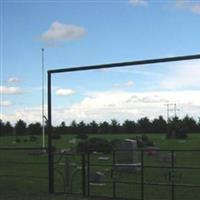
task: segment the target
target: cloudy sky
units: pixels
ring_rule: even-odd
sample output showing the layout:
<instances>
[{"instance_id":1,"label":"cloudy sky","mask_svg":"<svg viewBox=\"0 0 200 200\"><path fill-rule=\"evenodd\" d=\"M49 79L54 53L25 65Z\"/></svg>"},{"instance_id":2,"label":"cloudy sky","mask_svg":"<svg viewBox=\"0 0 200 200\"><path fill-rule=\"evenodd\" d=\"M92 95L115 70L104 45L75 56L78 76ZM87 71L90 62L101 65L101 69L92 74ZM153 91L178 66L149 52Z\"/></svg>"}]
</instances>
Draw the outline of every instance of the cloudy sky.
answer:
<instances>
[{"instance_id":1,"label":"cloudy sky","mask_svg":"<svg viewBox=\"0 0 200 200\"><path fill-rule=\"evenodd\" d=\"M194 54L200 53L200 1L173 0L169 1L145 0L109 0L105 1L91 0L63 0L57 1L35 0L2 0L0 4L1 26L0 33L1 41L0 64L1 68L0 81L1 108L0 117L4 121L15 123L19 118L29 122L41 121L41 78L42 71L41 62L41 48L45 48L45 76L48 69L116 62L165 57ZM63 74L53 76L53 124L58 124L62 121L69 123L74 119L78 121L82 120L87 121L95 120L100 121L114 119L121 121L128 119L136 120L141 117L147 116L151 119L160 115L166 116L166 103L176 103L179 110L177 114L181 117L187 114L197 119L200 115L200 60L192 61L120 68ZM46 75L45 77L45 90L46 88ZM46 91L45 93L45 105L46 103Z\"/></svg>"}]
</instances>

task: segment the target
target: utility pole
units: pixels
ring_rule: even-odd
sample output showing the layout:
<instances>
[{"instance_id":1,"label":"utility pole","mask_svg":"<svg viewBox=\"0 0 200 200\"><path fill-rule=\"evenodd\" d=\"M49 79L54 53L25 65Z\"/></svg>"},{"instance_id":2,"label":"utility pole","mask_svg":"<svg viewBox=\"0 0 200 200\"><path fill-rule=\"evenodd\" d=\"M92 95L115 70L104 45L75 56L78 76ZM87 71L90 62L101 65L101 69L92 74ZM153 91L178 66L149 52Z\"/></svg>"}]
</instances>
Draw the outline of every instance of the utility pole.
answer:
<instances>
[{"instance_id":1,"label":"utility pole","mask_svg":"<svg viewBox=\"0 0 200 200\"><path fill-rule=\"evenodd\" d=\"M174 113L174 117L177 117L177 111L179 111L179 109L177 109L177 104L175 103L168 103L166 104L165 104L167 108L167 122L169 122L170 116L170 112L173 112Z\"/></svg>"},{"instance_id":2,"label":"utility pole","mask_svg":"<svg viewBox=\"0 0 200 200\"><path fill-rule=\"evenodd\" d=\"M177 109L177 104L174 104L174 113L176 118L177 116L177 111L180 111L180 109Z\"/></svg>"}]
</instances>

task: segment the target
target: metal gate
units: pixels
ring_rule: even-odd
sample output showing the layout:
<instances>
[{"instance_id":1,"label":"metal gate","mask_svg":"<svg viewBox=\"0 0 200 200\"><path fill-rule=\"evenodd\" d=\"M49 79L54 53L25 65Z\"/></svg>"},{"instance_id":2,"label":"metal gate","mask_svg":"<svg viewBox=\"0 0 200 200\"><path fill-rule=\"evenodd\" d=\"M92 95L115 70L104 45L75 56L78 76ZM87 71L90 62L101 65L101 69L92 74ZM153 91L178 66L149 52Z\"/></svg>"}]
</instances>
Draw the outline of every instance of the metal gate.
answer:
<instances>
[{"instance_id":1,"label":"metal gate","mask_svg":"<svg viewBox=\"0 0 200 200\"><path fill-rule=\"evenodd\" d=\"M59 155L60 157L54 165L55 169L55 177L62 182L59 193L60 192L75 194L80 194L84 196L97 197L106 197L116 199L159 200L189 200L187 199L193 200L200 199L200 156L199 158L200 150L157 150L142 149L137 150L139 163L135 164L128 163L127 165L119 165L117 162L117 152L122 151L123 150L116 150L109 154L100 154L96 152L81 155L65 154ZM133 153L126 150L127 155ZM59 186L58 182L55 186Z\"/></svg>"}]
</instances>

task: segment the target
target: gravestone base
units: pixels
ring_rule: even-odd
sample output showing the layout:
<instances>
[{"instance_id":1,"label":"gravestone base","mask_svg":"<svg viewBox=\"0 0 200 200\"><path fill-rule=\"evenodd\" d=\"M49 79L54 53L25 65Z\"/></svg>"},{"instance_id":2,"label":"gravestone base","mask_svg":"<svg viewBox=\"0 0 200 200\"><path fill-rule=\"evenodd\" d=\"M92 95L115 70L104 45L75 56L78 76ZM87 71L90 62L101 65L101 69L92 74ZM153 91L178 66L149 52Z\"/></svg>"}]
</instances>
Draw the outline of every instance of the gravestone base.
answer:
<instances>
[{"instance_id":1,"label":"gravestone base","mask_svg":"<svg viewBox=\"0 0 200 200\"><path fill-rule=\"evenodd\" d=\"M119 172L132 173L141 171L141 163L134 163L132 164L117 164L116 163L115 168L114 170Z\"/></svg>"}]
</instances>

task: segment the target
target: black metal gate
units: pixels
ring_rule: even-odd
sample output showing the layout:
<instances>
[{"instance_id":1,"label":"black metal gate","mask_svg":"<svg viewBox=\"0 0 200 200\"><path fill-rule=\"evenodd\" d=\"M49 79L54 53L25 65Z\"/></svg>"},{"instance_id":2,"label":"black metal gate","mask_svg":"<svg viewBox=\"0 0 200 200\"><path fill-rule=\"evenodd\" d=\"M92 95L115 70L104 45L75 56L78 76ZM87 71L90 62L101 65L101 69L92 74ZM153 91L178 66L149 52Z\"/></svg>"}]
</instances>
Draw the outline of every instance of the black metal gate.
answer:
<instances>
[{"instance_id":1,"label":"black metal gate","mask_svg":"<svg viewBox=\"0 0 200 200\"><path fill-rule=\"evenodd\" d=\"M160 150L152 151L143 149L138 151L140 157L139 164L135 165L131 165L129 164L120 166L116 164L116 152L122 150L117 150L111 155L96 158L96 155L90 154L87 155L87 175L86 180L87 184L85 184L86 189L85 193L89 196L104 196L113 198L147 200L164 199L168 200L191 199L191 200L200 199L200 156L199 158L200 151L194 150ZM99 177L93 173L102 172L102 180L96 180L96 184L94 177L92 179L91 176ZM109 158L107 161L103 160L99 162L98 158Z\"/></svg>"},{"instance_id":2,"label":"black metal gate","mask_svg":"<svg viewBox=\"0 0 200 200\"><path fill-rule=\"evenodd\" d=\"M200 156L199 158L200 150L158 150L141 149L136 150L139 156L138 159L139 164L129 163L126 165L119 165L117 162L117 152L123 150L117 150L109 154L100 154L95 152L81 155L64 154L60 155L60 159L55 164L55 178L59 167L61 176L56 179L58 180L63 180L59 192L75 194L80 194L84 196L97 197L106 197L116 199L126 199L149 200L189 200L187 199L194 200L200 199ZM126 150L129 154L132 152ZM58 186L60 184L54 184Z\"/></svg>"},{"instance_id":3,"label":"black metal gate","mask_svg":"<svg viewBox=\"0 0 200 200\"><path fill-rule=\"evenodd\" d=\"M170 153L170 160L166 166L155 166L151 164L151 161L148 165L145 160L147 159L144 151L142 149L141 153L141 157L140 176L136 175L131 183L124 178L125 180L121 181L121 176L115 168L115 166L113 170L115 156L113 156L113 162L110 167L112 172L110 176L106 174L109 179L104 181L107 185L104 190L100 190L98 186L92 185L90 179L91 171L91 167L96 164L91 163L91 155L87 155L87 164L81 167L87 170L82 170L82 193L89 196L93 195L93 188L97 188L94 190L99 191L94 193L94 195L99 193L99 192L109 193L109 195L105 196L110 196L115 198L120 197L118 191L119 184L126 184L125 189L128 185L133 184L139 187L135 189L135 192L131 197L127 196L127 198L135 198L134 194L138 194L137 195L136 199L150 199L152 195L156 190L158 185L159 186L160 196L162 196L157 199L180 199L177 195L177 191L179 187L191 188L195 188L199 189L199 182L194 178L194 184L184 183L181 181L177 184L177 177L182 177L176 174L182 170L199 170L200 163L196 166L178 165L175 161L175 151L171 150ZM49 193L54 193L55 191L55 172L59 161L56 160L53 150L52 143L52 100L51 96L52 92L51 85L52 85L51 80L53 74L73 72L91 70L101 69L106 68L106 69L111 68L122 67L151 64L184 61L189 60L200 59L200 55L199 54L195 55L192 55L152 59L131 61L129 62L114 63L97 65L57 69L48 70L48 135L48 166L49 188ZM199 196L195 197L195 195L200 192L190 192L178 196L185 198L189 194L193 195L195 200L200 198ZM165 177L166 181L160 182L160 178L157 181L151 180L151 174L153 174L157 177ZM163 170L165 175L163 175L153 173L149 173L150 169L162 173ZM161 164L165 156L156 159L160 160ZM168 193L166 194L166 189L162 190L160 189L165 187L169 187L167 189ZM108 165L106 170L110 173L109 167ZM149 180L147 180L147 171L149 174ZM156 187L153 189L149 189L146 187ZM88 179L84 178L85 173ZM130 192L125 192L126 196ZM111 195L110 194L111 189L113 191ZM123 194L122 196L123 200L125 198ZM61 164L61 166L65 166L65 164ZM197 173L193 176L196 177ZM83 157L82 160L86 160ZM61 174L58 171L57 174ZM180 174L186 174L181 172ZM191 176L190 178L185 180L190 180ZM134 188L130 188L131 191ZM191 200L191 195L189 197Z\"/></svg>"},{"instance_id":4,"label":"black metal gate","mask_svg":"<svg viewBox=\"0 0 200 200\"><path fill-rule=\"evenodd\" d=\"M54 155L52 145L52 100L51 96L52 92L51 85L52 85L51 81L52 77L53 74L64 73L81 71L92 70L101 69L106 68L104 69L113 68L122 67L143 65L161 63L173 62L184 61L189 60L200 59L200 55L198 54L196 55L191 55L183 56L171 57L154 59L140 60L125 62L116 63L104 64L88 66L75 67L69 68L56 69L48 70L47 74L48 82L48 133L48 157L49 167L48 171L49 175L49 193L54 193Z\"/></svg>"}]
</instances>

